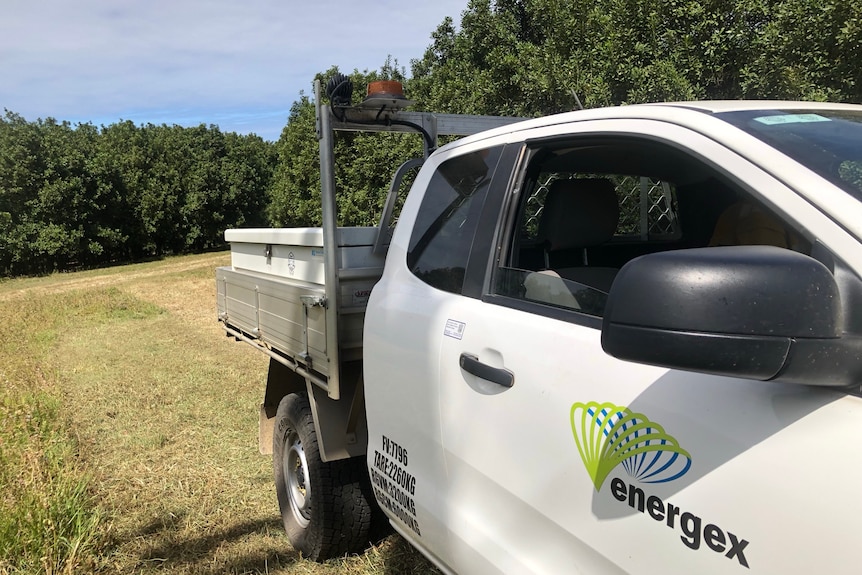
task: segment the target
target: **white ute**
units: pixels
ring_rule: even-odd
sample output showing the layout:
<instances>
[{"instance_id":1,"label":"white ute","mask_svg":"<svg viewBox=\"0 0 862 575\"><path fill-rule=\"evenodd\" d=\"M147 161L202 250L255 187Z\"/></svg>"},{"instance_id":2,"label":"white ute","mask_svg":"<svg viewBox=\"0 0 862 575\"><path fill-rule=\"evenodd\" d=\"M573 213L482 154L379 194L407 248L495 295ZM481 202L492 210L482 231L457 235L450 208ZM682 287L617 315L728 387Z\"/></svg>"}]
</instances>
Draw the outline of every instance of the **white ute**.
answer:
<instances>
[{"instance_id":1,"label":"white ute","mask_svg":"<svg viewBox=\"0 0 862 575\"><path fill-rule=\"evenodd\" d=\"M291 543L306 556L319 560L362 550L390 525L446 573L657 573L859 573L857 542L862 524L862 106L795 102L688 102L586 110L514 123L511 118L445 116L403 111L403 97L387 89L352 107L344 77L327 86L328 104L316 90L321 143L322 229L228 230L233 266L217 269L219 318L228 334L258 347L272 358L261 413L261 451L272 449L279 504ZM336 129L409 131L420 127L430 155L398 170L380 228L337 228L331 140ZM406 172L422 164L392 231L397 191ZM471 134L432 152L438 134Z\"/></svg>"}]
</instances>

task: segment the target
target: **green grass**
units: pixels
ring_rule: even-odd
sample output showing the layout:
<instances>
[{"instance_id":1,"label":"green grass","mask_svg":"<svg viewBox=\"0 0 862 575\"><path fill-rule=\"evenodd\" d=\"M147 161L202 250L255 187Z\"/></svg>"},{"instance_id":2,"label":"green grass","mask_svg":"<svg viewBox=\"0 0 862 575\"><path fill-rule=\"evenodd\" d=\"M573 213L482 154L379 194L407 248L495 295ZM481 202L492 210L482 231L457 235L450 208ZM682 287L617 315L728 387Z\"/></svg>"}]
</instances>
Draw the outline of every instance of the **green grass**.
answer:
<instances>
[{"instance_id":1,"label":"green grass","mask_svg":"<svg viewBox=\"0 0 862 575\"><path fill-rule=\"evenodd\" d=\"M87 477L75 463L75 446L57 425L56 401L44 394L6 394L0 412L3 422L0 428L4 442L0 448L0 548L0 572L20 573L72 573L92 564L91 558L98 553L100 516L88 491Z\"/></svg>"},{"instance_id":2,"label":"green grass","mask_svg":"<svg viewBox=\"0 0 862 575\"><path fill-rule=\"evenodd\" d=\"M438 572L396 535L362 555L318 564L301 559L284 537L273 490L270 459L257 454L257 406L262 399L267 361L263 354L224 336L215 319L214 267L228 263L227 254L210 254L109 269L0 282L0 316L7 331L0 340L0 574L53 573L179 573L404 574L428 575Z\"/></svg>"},{"instance_id":3,"label":"green grass","mask_svg":"<svg viewBox=\"0 0 862 575\"><path fill-rule=\"evenodd\" d=\"M78 459L78 444L68 430L49 366L52 350L62 334L74 326L78 329L111 321L122 321L158 312L156 307L137 300L115 289L109 288L67 294L43 296L34 291L0 304L0 315L9 330L0 342L0 360L3 391L0 397L0 532L0 572L21 573L70 573L93 567L104 541L101 530L102 518L89 485L89 475Z\"/></svg>"}]
</instances>

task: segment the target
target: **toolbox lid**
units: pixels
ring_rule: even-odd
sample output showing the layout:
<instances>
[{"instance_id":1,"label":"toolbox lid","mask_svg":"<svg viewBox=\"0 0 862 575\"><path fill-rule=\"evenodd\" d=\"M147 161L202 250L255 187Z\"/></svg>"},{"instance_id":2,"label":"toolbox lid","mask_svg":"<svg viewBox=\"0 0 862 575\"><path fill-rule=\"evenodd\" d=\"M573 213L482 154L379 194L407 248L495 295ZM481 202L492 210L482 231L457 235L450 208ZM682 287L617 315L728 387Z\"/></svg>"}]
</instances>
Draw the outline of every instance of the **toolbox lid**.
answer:
<instances>
[{"instance_id":1,"label":"toolbox lid","mask_svg":"<svg viewBox=\"0 0 862 575\"><path fill-rule=\"evenodd\" d=\"M323 247L323 228L248 228L244 229L226 229L224 236L226 241L231 242L282 245L291 245L317 247ZM378 232L378 227L339 227L337 231L338 245L342 247L357 246L373 246Z\"/></svg>"}]
</instances>

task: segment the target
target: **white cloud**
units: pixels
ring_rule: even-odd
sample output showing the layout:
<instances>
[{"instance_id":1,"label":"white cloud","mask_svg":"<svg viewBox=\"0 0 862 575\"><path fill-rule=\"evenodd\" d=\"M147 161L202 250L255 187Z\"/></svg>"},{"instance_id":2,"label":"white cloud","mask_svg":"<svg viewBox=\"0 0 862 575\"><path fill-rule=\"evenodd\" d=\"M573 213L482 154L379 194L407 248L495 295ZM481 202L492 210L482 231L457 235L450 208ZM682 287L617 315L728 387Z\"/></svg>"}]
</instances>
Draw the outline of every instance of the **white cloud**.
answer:
<instances>
[{"instance_id":1,"label":"white cloud","mask_svg":"<svg viewBox=\"0 0 862 575\"><path fill-rule=\"evenodd\" d=\"M218 123L224 130L255 131L269 138L278 138L290 106L302 89L309 93L312 76L334 64L345 70L378 68L390 54L408 68L410 59L420 57L431 41L430 35L447 15L458 21L468 0L386 0L366 3L349 0L302 2L295 0L75 0L5 0L0 12L0 105L33 120L38 116L108 124L123 118L137 122Z\"/></svg>"}]
</instances>

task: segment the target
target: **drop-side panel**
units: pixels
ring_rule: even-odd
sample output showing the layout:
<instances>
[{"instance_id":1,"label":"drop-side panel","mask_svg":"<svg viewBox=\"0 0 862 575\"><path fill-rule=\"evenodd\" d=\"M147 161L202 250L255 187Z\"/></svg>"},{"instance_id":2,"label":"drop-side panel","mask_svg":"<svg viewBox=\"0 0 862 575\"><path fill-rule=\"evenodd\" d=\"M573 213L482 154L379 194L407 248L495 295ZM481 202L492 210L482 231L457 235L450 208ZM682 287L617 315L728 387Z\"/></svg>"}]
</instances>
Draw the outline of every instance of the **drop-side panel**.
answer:
<instances>
[{"instance_id":1,"label":"drop-side panel","mask_svg":"<svg viewBox=\"0 0 862 575\"><path fill-rule=\"evenodd\" d=\"M219 319L229 327L236 329L264 345L325 376L330 372L326 349L325 324L326 307L314 303L324 301L324 290L321 286L230 268L219 268L216 273L218 287ZM302 303L305 296L309 304Z\"/></svg>"}]
</instances>

